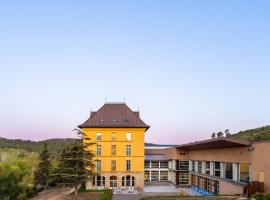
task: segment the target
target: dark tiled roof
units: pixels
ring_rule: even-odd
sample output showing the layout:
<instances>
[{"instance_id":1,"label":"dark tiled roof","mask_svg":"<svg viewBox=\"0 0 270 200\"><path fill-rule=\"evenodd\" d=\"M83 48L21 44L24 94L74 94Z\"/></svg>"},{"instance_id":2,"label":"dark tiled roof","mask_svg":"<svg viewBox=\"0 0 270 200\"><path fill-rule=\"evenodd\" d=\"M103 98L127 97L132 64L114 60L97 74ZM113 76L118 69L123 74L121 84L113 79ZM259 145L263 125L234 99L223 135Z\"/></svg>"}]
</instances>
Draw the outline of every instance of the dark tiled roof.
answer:
<instances>
[{"instance_id":1,"label":"dark tiled roof","mask_svg":"<svg viewBox=\"0 0 270 200\"><path fill-rule=\"evenodd\" d=\"M145 128L147 129L151 126L149 126L142 121L139 116L139 112L133 112L126 104L122 103L116 104L106 103L96 112L91 112L90 116L91 117L82 124L77 127L82 128L92 128L96 127L111 128L115 127L116 128L129 128Z\"/></svg>"},{"instance_id":2,"label":"dark tiled roof","mask_svg":"<svg viewBox=\"0 0 270 200\"><path fill-rule=\"evenodd\" d=\"M250 144L250 142L245 140L228 137L221 137L219 138L211 139L194 142L180 145L176 148L178 148L186 150L191 150L208 149L227 148L232 147L240 147L249 146Z\"/></svg>"}]
</instances>

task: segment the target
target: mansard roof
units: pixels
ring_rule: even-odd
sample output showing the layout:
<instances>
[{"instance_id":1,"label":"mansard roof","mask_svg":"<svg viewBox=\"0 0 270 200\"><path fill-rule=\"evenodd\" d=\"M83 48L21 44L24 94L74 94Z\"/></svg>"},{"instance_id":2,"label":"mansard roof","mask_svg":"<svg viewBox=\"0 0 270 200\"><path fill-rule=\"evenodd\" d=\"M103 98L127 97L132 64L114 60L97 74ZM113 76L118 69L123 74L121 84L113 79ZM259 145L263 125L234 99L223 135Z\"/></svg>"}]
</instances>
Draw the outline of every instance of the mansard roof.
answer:
<instances>
[{"instance_id":1,"label":"mansard roof","mask_svg":"<svg viewBox=\"0 0 270 200\"><path fill-rule=\"evenodd\" d=\"M105 103L99 110L95 112L91 112L89 119L87 119L84 123L79 125L78 127L81 128L144 128L148 129L150 126L145 123L139 116L139 112L135 112L130 109L125 103Z\"/></svg>"}]
</instances>

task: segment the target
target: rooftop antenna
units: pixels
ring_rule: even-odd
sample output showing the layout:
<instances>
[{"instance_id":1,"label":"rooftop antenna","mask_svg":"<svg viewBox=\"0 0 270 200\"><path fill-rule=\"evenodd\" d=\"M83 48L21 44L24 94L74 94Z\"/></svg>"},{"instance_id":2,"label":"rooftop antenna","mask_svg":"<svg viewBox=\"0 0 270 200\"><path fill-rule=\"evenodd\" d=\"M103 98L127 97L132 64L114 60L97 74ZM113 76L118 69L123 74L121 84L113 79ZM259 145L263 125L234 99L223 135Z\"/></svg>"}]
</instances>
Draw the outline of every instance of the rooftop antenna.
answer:
<instances>
[{"instance_id":1,"label":"rooftop antenna","mask_svg":"<svg viewBox=\"0 0 270 200\"><path fill-rule=\"evenodd\" d=\"M105 105L107 102L107 97L105 97Z\"/></svg>"},{"instance_id":2,"label":"rooftop antenna","mask_svg":"<svg viewBox=\"0 0 270 200\"><path fill-rule=\"evenodd\" d=\"M125 102L125 95L124 97L124 104Z\"/></svg>"},{"instance_id":3,"label":"rooftop antenna","mask_svg":"<svg viewBox=\"0 0 270 200\"><path fill-rule=\"evenodd\" d=\"M90 117L92 112L92 107L90 105Z\"/></svg>"}]
</instances>

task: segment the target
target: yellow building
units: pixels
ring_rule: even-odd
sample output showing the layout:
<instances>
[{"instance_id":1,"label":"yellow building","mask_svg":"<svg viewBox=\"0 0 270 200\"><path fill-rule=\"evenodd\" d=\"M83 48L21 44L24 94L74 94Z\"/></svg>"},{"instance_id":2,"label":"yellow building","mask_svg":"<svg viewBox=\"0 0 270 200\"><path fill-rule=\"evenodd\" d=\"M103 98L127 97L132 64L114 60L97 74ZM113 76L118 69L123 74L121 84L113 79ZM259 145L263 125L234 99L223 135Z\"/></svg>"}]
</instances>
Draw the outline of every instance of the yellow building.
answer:
<instances>
[{"instance_id":1,"label":"yellow building","mask_svg":"<svg viewBox=\"0 0 270 200\"><path fill-rule=\"evenodd\" d=\"M100 187L101 186L115 188L129 187L142 188L144 184L144 139L145 133L149 127L149 126L140 119L139 112L133 112L125 103L106 103L96 112L91 112L89 119L82 124L78 126L96 144L92 146L93 153L95 151L96 168L97 176L94 177L92 181L87 184L88 188Z\"/></svg>"}]
</instances>

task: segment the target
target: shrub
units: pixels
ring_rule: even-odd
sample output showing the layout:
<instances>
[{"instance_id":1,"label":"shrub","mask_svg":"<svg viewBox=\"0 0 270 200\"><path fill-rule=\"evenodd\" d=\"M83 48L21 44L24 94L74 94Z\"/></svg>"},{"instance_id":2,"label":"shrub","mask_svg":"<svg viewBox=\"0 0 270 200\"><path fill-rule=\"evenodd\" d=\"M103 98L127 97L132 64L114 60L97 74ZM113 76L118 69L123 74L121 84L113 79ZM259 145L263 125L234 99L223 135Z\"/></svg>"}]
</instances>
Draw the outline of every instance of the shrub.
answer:
<instances>
[{"instance_id":1,"label":"shrub","mask_svg":"<svg viewBox=\"0 0 270 200\"><path fill-rule=\"evenodd\" d=\"M112 198L113 193L112 190L108 189L105 189L100 197L100 200L111 200Z\"/></svg>"},{"instance_id":2,"label":"shrub","mask_svg":"<svg viewBox=\"0 0 270 200\"><path fill-rule=\"evenodd\" d=\"M256 195L253 197L257 200L270 200L270 194L265 194L267 195Z\"/></svg>"}]
</instances>

